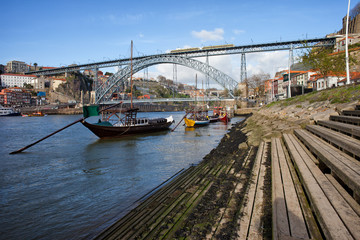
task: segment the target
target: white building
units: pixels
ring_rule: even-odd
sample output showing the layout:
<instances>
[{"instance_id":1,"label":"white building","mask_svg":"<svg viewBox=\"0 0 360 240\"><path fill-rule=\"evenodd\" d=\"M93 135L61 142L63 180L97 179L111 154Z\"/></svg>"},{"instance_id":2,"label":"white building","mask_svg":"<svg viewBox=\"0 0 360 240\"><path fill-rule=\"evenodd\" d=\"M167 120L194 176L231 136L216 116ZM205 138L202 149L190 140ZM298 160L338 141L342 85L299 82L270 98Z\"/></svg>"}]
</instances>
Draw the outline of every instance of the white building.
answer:
<instances>
[{"instance_id":1,"label":"white building","mask_svg":"<svg viewBox=\"0 0 360 240\"><path fill-rule=\"evenodd\" d=\"M43 89L41 90L45 89L45 78L41 77L39 78L32 79L30 84L32 85L34 89Z\"/></svg>"},{"instance_id":2,"label":"white building","mask_svg":"<svg viewBox=\"0 0 360 240\"><path fill-rule=\"evenodd\" d=\"M306 71L302 72L300 72L300 73L296 75L291 77L292 84L301 85L306 87L308 86L308 82L309 80L311 75L316 74L316 72Z\"/></svg>"},{"instance_id":3,"label":"white building","mask_svg":"<svg viewBox=\"0 0 360 240\"><path fill-rule=\"evenodd\" d=\"M336 43L334 47L334 52L336 52L345 51L346 47L346 39L345 34L344 36L336 38ZM355 44L359 42L360 42L360 38L359 34L351 34L348 38L348 44L351 45Z\"/></svg>"},{"instance_id":4,"label":"white building","mask_svg":"<svg viewBox=\"0 0 360 240\"><path fill-rule=\"evenodd\" d=\"M1 74L0 76L1 82L1 86L6 88L11 87L16 87L14 86L20 87L24 87L24 83L30 84L38 78L34 75L24 75L7 73L5 74Z\"/></svg>"}]
</instances>

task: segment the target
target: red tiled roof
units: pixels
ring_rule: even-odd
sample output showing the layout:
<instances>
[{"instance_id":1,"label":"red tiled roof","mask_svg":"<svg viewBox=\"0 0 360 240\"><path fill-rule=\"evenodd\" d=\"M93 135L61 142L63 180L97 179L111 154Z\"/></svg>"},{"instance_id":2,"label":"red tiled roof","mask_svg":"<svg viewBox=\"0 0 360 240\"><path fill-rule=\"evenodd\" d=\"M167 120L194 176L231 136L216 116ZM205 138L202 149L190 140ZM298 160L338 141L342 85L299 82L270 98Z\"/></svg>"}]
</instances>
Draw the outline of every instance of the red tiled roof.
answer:
<instances>
[{"instance_id":1,"label":"red tiled roof","mask_svg":"<svg viewBox=\"0 0 360 240\"><path fill-rule=\"evenodd\" d=\"M2 75L15 76L30 77L36 77L34 78L38 77L35 75L31 75L17 74L7 73L3 73L5 74L0 74Z\"/></svg>"}]
</instances>

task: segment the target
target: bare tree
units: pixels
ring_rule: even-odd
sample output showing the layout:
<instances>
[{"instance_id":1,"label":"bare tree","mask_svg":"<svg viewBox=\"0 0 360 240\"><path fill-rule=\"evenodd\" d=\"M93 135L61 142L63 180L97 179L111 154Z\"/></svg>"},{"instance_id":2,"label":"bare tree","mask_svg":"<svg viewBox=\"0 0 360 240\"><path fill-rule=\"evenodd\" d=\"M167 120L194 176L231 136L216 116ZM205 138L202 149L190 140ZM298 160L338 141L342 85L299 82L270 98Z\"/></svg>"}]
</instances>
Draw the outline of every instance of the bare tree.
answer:
<instances>
[{"instance_id":1,"label":"bare tree","mask_svg":"<svg viewBox=\"0 0 360 240\"><path fill-rule=\"evenodd\" d=\"M264 90L265 92L264 84L266 80L270 79L270 74L261 72L262 73L255 74L245 80L245 81L247 84L247 88L249 89L253 89L254 93L254 94L256 97L260 97L264 96Z\"/></svg>"}]
</instances>

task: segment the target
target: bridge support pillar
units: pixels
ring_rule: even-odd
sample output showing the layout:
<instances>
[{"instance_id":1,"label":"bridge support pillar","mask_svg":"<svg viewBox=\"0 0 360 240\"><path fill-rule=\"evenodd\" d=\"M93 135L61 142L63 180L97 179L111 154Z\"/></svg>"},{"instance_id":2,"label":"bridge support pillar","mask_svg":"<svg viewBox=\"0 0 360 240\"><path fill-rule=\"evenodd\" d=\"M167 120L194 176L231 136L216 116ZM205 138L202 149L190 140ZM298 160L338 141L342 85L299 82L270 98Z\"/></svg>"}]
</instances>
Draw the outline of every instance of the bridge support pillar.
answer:
<instances>
[{"instance_id":1,"label":"bridge support pillar","mask_svg":"<svg viewBox=\"0 0 360 240\"><path fill-rule=\"evenodd\" d=\"M240 82L244 82L247 78L246 63L246 58L245 53L242 53L241 56L241 65L240 78Z\"/></svg>"}]
</instances>

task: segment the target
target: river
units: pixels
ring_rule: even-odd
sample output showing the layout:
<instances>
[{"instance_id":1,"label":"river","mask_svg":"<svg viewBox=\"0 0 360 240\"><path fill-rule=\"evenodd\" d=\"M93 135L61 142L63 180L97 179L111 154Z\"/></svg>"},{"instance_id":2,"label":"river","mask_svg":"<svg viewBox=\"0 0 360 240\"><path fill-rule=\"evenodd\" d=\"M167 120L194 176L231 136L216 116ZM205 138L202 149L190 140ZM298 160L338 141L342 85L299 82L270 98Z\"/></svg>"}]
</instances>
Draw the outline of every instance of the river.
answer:
<instances>
[{"instance_id":1,"label":"river","mask_svg":"<svg viewBox=\"0 0 360 240\"><path fill-rule=\"evenodd\" d=\"M225 125L220 122L211 124L206 127L198 128L188 131L181 125L173 132L165 132L136 136L129 136L119 139L101 140L79 123L16 155L9 155L9 152L19 149L80 118L80 115L54 115L50 116L25 118L21 117L0 117L1 138L0 143L0 239L72 239L91 238L104 228L122 216L134 206L135 201L180 170L198 162L215 147L231 125ZM184 112L163 112L161 113L140 113L140 116L156 117L172 115L176 122L172 127L182 118ZM233 118L232 122L238 121L242 118Z\"/></svg>"}]
</instances>

